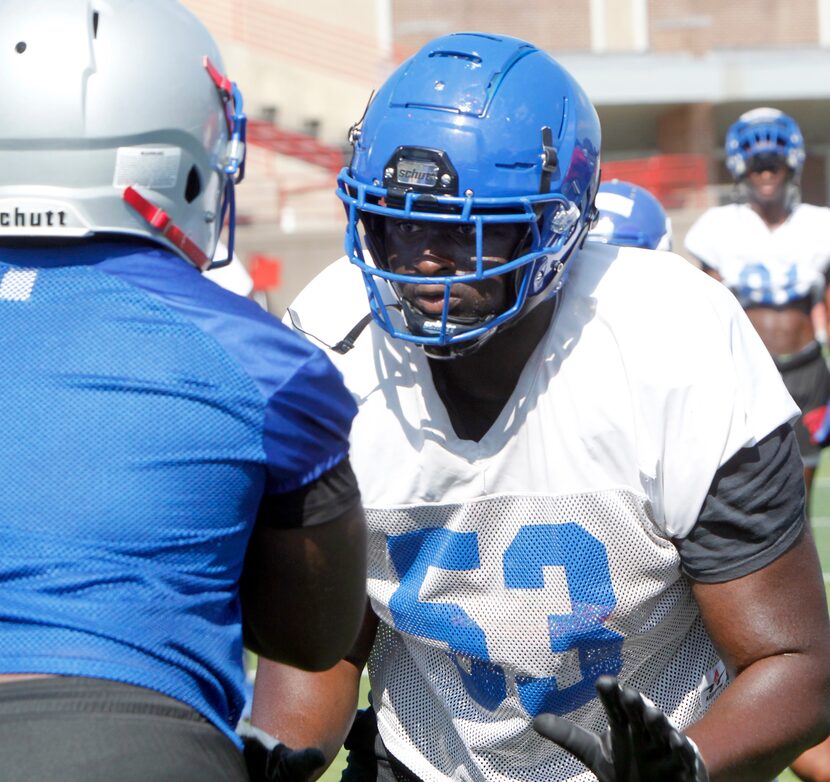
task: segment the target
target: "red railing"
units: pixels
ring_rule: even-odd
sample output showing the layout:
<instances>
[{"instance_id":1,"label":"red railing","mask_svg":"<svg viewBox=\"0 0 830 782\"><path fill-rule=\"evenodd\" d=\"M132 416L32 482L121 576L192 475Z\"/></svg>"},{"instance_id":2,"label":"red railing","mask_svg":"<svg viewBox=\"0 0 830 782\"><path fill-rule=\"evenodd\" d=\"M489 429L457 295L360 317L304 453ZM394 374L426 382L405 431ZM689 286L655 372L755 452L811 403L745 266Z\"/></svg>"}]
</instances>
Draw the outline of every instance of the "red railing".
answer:
<instances>
[{"instance_id":1,"label":"red railing","mask_svg":"<svg viewBox=\"0 0 830 782\"><path fill-rule=\"evenodd\" d=\"M338 174L345 162L344 152L340 149L323 143L311 136L301 133L287 130L267 122L251 120L248 124L247 135L248 142L278 154L286 155L320 167L334 174Z\"/></svg>"},{"instance_id":2,"label":"red railing","mask_svg":"<svg viewBox=\"0 0 830 782\"><path fill-rule=\"evenodd\" d=\"M248 144L246 180L237 193L237 224L241 226L280 225L285 230L314 230L330 225L341 225L343 216L342 206L334 194L336 187L336 177L346 160L341 148L325 144L310 135L288 130L263 121L249 121L247 140Z\"/></svg>"},{"instance_id":3,"label":"red railing","mask_svg":"<svg viewBox=\"0 0 830 782\"><path fill-rule=\"evenodd\" d=\"M699 206L703 201L708 183L708 159L705 155L695 154L668 154L636 159L613 161L602 161L602 180L620 179L646 188L667 208L682 208L688 206Z\"/></svg>"}]
</instances>

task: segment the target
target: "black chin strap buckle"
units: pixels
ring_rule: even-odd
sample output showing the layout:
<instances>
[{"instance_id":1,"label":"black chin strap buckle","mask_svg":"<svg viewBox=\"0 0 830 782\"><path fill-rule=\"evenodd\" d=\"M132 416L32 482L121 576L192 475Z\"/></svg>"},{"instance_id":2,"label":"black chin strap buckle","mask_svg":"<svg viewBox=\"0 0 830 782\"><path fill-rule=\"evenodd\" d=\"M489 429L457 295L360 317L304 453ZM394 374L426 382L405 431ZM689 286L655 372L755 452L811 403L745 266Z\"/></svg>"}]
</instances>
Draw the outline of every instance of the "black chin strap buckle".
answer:
<instances>
[{"instance_id":1,"label":"black chin strap buckle","mask_svg":"<svg viewBox=\"0 0 830 782\"><path fill-rule=\"evenodd\" d=\"M346 353L353 348L357 339L371 321L373 317L371 313L365 316L350 330L346 336L334 345L330 345L313 334L304 330L299 324L294 311L289 308L288 312L293 328L297 331L319 343L328 349L341 355Z\"/></svg>"},{"instance_id":2,"label":"black chin strap buckle","mask_svg":"<svg viewBox=\"0 0 830 782\"><path fill-rule=\"evenodd\" d=\"M542 163L542 173L540 181L540 193L544 193L549 192L552 173L557 169L559 164L557 151L553 144L553 139L551 127L545 126L542 129L542 151L541 155Z\"/></svg>"}]
</instances>

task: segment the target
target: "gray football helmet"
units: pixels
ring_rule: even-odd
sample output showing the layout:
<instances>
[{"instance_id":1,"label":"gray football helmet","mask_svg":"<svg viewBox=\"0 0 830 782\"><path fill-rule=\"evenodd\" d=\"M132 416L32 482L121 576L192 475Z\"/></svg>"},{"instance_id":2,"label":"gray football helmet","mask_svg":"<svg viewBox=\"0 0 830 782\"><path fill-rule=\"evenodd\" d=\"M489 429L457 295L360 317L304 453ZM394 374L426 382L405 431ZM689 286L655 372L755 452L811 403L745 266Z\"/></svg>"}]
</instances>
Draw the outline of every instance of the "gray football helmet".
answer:
<instances>
[{"instance_id":1,"label":"gray football helmet","mask_svg":"<svg viewBox=\"0 0 830 782\"><path fill-rule=\"evenodd\" d=\"M176 0L4 0L0 5L0 70L4 75L4 93L0 109L0 237L83 237L99 234L123 234L155 240L202 269L209 267L227 209L231 211L229 247L232 254L234 213L233 186L244 174L245 120L238 88L226 78L218 47L204 26Z\"/></svg>"}]
</instances>

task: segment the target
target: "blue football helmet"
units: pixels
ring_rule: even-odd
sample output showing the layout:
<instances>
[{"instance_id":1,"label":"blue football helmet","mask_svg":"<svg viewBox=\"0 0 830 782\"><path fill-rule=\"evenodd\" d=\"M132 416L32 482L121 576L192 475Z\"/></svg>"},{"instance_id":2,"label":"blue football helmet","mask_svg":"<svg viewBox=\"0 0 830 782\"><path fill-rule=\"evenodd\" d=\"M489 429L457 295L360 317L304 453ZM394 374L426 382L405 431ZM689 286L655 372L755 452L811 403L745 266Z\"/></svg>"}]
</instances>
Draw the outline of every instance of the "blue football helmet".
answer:
<instances>
[{"instance_id":1,"label":"blue football helmet","mask_svg":"<svg viewBox=\"0 0 830 782\"><path fill-rule=\"evenodd\" d=\"M382 86L349 136L354 149L350 165L338 177L338 195L347 207L346 254L363 272L373 318L391 336L420 345L432 356L445 358L474 350L502 326L554 295L561 283L568 259L582 242L594 217L594 202L599 176L600 125L593 106L575 80L551 57L528 42L509 37L476 33L460 33L434 39L398 68ZM389 219L468 228L475 254L470 273L431 277L393 273L386 264L383 221ZM454 283L473 283L504 274L512 275L509 299L503 310L463 319L450 314L450 289ZM487 266L483 250L489 226L512 224L522 238L505 264ZM444 286L442 314L429 316L401 297L400 284Z\"/></svg>"},{"instance_id":2,"label":"blue football helmet","mask_svg":"<svg viewBox=\"0 0 830 782\"><path fill-rule=\"evenodd\" d=\"M649 249L672 250L672 228L670 219L657 198L644 188L629 182L614 179L600 184L595 203L598 213L598 219L588 235L588 241Z\"/></svg>"},{"instance_id":3,"label":"blue football helmet","mask_svg":"<svg viewBox=\"0 0 830 782\"><path fill-rule=\"evenodd\" d=\"M798 124L790 117L777 109L764 107L751 110L741 115L727 132L725 143L726 166L736 181L741 179L749 170L750 161L757 156L768 155L781 157L797 179L800 175L805 157L804 140Z\"/></svg>"}]
</instances>

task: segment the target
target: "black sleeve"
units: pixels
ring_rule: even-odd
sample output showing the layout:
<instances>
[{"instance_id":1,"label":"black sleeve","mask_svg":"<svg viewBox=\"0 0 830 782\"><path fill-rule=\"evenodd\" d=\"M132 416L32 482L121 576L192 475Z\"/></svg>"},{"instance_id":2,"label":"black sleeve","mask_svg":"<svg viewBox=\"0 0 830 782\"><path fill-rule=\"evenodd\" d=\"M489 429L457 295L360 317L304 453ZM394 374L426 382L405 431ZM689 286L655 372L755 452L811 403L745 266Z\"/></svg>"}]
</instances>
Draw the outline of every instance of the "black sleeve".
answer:
<instances>
[{"instance_id":1,"label":"black sleeve","mask_svg":"<svg viewBox=\"0 0 830 782\"><path fill-rule=\"evenodd\" d=\"M805 528L805 491L802 462L792 425L786 424L775 430L756 445L742 449L717 471L694 528L686 538L673 541L680 554L683 571L693 580L706 583L719 583L744 576L763 568L791 548L799 539Z\"/></svg>"},{"instance_id":2,"label":"black sleeve","mask_svg":"<svg viewBox=\"0 0 830 782\"><path fill-rule=\"evenodd\" d=\"M322 524L337 518L360 502L359 488L348 458L344 458L338 464L310 483L293 491L285 493L266 495L261 502L256 523L274 528L294 528Z\"/></svg>"}]
</instances>

